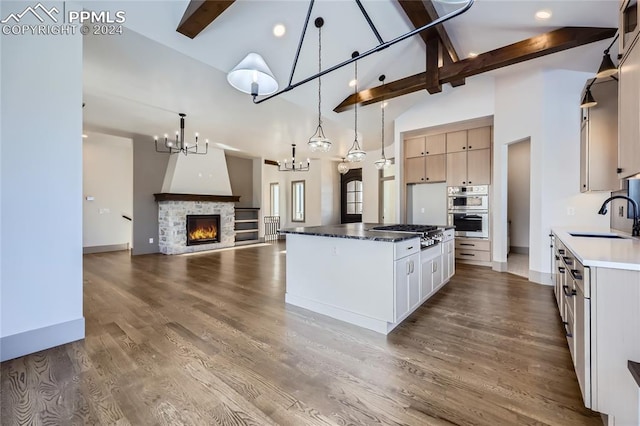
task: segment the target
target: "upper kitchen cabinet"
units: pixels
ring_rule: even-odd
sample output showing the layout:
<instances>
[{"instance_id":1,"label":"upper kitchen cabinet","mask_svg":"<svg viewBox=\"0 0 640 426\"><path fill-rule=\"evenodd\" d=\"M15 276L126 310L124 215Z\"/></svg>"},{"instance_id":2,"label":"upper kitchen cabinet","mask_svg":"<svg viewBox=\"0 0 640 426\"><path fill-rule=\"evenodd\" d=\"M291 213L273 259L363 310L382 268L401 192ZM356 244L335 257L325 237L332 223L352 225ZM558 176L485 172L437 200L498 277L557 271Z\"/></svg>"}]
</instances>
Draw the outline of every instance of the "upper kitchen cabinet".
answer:
<instances>
[{"instance_id":1,"label":"upper kitchen cabinet","mask_svg":"<svg viewBox=\"0 0 640 426\"><path fill-rule=\"evenodd\" d=\"M636 38L634 43L630 45L619 65L619 86L618 109L618 178L626 178L632 176L640 172L640 125L639 121L640 113L640 49Z\"/></svg>"},{"instance_id":2,"label":"upper kitchen cabinet","mask_svg":"<svg viewBox=\"0 0 640 426\"><path fill-rule=\"evenodd\" d=\"M446 177L445 166L446 168L446 139L445 134L440 134L423 137L410 138L405 140L405 181L407 184L441 182L445 181Z\"/></svg>"},{"instance_id":3,"label":"upper kitchen cabinet","mask_svg":"<svg viewBox=\"0 0 640 426\"><path fill-rule=\"evenodd\" d=\"M594 107L581 109L580 181L580 192L595 191L614 191L619 189L619 181L616 171L618 162L617 157L618 129L618 86L616 81L612 79L604 81L597 81L592 85L590 90L597 103ZM588 85L589 81L582 93L581 100Z\"/></svg>"},{"instance_id":4,"label":"upper kitchen cabinet","mask_svg":"<svg viewBox=\"0 0 640 426\"><path fill-rule=\"evenodd\" d=\"M452 186L490 184L491 166L491 126L477 128L458 132L447 133L447 185Z\"/></svg>"},{"instance_id":5,"label":"upper kitchen cabinet","mask_svg":"<svg viewBox=\"0 0 640 426\"><path fill-rule=\"evenodd\" d=\"M623 57L627 54L629 49L635 40L639 32L638 23L638 16L639 18L637 0L622 0L620 6L619 31L621 35L619 39L619 52Z\"/></svg>"}]
</instances>

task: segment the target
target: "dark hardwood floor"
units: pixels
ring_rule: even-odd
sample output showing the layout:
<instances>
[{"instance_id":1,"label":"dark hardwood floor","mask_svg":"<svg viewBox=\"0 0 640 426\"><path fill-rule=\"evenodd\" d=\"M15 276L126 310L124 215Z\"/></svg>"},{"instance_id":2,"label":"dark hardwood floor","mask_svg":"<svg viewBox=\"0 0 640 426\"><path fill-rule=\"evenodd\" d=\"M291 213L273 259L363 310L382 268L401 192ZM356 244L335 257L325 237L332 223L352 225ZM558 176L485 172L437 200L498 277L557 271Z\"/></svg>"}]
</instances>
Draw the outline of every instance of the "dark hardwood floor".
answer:
<instances>
[{"instance_id":1,"label":"dark hardwood floor","mask_svg":"<svg viewBox=\"0 0 640 426\"><path fill-rule=\"evenodd\" d=\"M150 425L161 424L288 425L327 424L350 425L398 424L413 425L602 425L598 415L584 408L550 287L533 284L521 278L477 267L459 266L451 282L387 337L285 304L285 245L279 244L188 256L151 255L131 257L125 251L84 256L84 309L86 320L86 340L1 363L1 424L119 424Z\"/></svg>"}]
</instances>

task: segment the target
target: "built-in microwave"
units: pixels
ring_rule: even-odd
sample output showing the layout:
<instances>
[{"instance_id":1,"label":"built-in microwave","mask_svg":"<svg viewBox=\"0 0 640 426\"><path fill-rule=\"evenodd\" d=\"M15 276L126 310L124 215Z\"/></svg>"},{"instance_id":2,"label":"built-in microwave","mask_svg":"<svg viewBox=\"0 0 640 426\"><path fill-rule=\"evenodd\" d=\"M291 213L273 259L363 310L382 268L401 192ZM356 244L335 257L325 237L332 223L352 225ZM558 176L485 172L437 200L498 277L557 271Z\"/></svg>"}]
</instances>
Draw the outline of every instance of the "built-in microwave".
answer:
<instances>
[{"instance_id":1,"label":"built-in microwave","mask_svg":"<svg viewBox=\"0 0 640 426\"><path fill-rule=\"evenodd\" d=\"M472 212L450 212L448 215L448 226L455 226L455 236L462 237L482 238L489 239L489 215L487 211L476 211Z\"/></svg>"},{"instance_id":2,"label":"built-in microwave","mask_svg":"<svg viewBox=\"0 0 640 426\"><path fill-rule=\"evenodd\" d=\"M489 207L488 185L481 185L479 186L457 187L448 187L448 211L454 211L481 210L487 211Z\"/></svg>"}]
</instances>

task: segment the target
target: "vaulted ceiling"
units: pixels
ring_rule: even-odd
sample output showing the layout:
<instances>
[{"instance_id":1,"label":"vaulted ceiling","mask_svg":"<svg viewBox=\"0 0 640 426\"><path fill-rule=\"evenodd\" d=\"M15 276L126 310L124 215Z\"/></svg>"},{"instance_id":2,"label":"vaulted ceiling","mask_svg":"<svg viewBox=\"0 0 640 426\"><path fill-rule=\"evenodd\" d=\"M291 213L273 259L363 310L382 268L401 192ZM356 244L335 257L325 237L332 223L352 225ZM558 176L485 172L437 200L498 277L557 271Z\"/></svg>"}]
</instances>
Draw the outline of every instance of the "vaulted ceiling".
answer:
<instances>
[{"instance_id":1,"label":"vaulted ceiling","mask_svg":"<svg viewBox=\"0 0 640 426\"><path fill-rule=\"evenodd\" d=\"M287 83L308 5L307 1L235 1L192 40L176 31L190 2L179 1L90 2L94 10L122 10L126 11L125 34L110 36L86 36L84 42L84 119L86 128L129 134L153 135L174 132L178 124L178 111L187 113L187 134L198 131L220 147L237 150L240 154L279 158L290 153L290 143L299 143L301 156L307 156L306 142L315 129L317 118L317 82L313 81L259 105L254 105L249 96L229 87L225 75L250 51L260 53L268 63L282 88ZM444 25L452 43L460 58L466 58L470 52L481 53L565 26L616 27L618 0L559 0L555 1L477 0L469 11ZM323 69L347 59L354 50L365 51L379 43L355 4L349 0L316 0L311 17L323 16ZM368 89L379 85L378 76L385 73L387 83L425 71L425 43L419 35L359 61L359 87ZM335 158L345 154L353 140L354 112L336 113L332 110L354 91L347 84L353 77L353 66L348 66L322 77L322 108L325 130L335 146L330 153L320 155ZM609 39L527 62L524 66L532 68L561 68L595 72ZM401 4L394 0L362 1L383 39L387 41L414 28ZM378 148L380 135L380 107L374 104L359 108L358 126L365 150ZM302 48L294 82L317 72L317 30L311 23ZM389 101L386 115L389 122L419 102L435 102L447 93L432 94L421 90ZM539 22L533 16L540 8L552 11L551 19ZM276 38L271 33L276 23L285 24L287 31L284 37ZM444 14L453 6L433 1L437 13ZM490 73L494 75L512 72L508 67ZM388 125L387 141L392 142L392 126Z\"/></svg>"}]
</instances>

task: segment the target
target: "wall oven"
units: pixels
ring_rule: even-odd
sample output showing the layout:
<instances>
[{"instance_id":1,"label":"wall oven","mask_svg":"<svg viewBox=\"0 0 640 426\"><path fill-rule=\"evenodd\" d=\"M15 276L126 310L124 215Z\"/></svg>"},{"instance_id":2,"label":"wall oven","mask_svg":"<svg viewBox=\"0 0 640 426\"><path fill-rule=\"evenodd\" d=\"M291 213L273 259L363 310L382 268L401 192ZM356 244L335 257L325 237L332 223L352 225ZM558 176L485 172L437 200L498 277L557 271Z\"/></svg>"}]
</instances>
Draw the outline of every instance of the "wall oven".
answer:
<instances>
[{"instance_id":1,"label":"wall oven","mask_svg":"<svg viewBox=\"0 0 640 426\"><path fill-rule=\"evenodd\" d=\"M450 212L448 215L448 224L455 227L455 235L460 237L489 238L489 215L487 211L479 211L475 212Z\"/></svg>"},{"instance_id":2,"label":"wall oven","mask_svg":"<svg viewBox=\"0 0 640 426\"><path fill-rule=\"evenodd\" d=\"M478 238L489 239L489 189L488 185L480 185L478 186L455 186L447 188L448 196L448 226L455 226L455 235L459 237Z\"/></svg>"}]
</instances>

